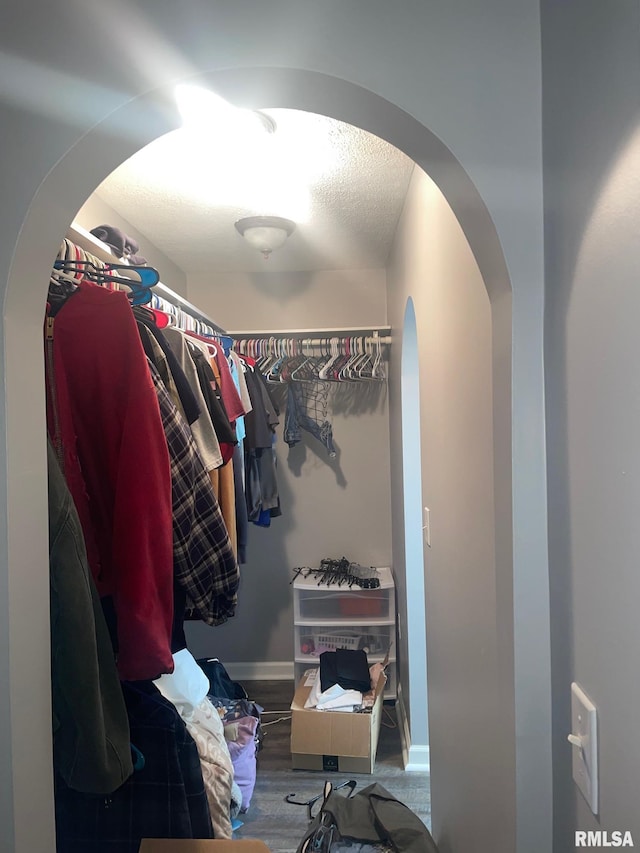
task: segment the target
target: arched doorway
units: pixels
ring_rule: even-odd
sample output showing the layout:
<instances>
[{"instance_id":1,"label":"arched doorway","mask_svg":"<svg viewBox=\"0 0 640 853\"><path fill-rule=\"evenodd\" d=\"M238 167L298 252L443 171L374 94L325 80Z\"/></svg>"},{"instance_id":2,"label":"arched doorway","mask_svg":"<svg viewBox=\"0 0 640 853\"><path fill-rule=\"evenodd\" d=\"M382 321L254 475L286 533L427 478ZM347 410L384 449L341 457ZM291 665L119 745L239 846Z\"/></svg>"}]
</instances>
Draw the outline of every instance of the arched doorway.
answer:
<instances>
[{"instance_id":1,"label":"arched doorway","mask_svg":"<svg viewBox=\"0 0 640 853\"><path fill-rule=\"evenodd\" d=\"M41 361L23 359L24 348L40 349L42 306L51 261L70 221L88 195L112 170L141 146L178 125L169 90L163 90L132 102L113 113L71 148L40 186L34 197L15 251L3 317L6 362L7 460L8 515L7 520L7 608L12 616L5 629L9 658L9 670L0 672L3 691L10 697L11 723L3 729L3 753L11 756L5 778L12 790L12 821L21 838L33 837L32 849L45 849L52 836L50 762L48 687L48 608L44 434L43 381ZM266 103L316 112L358 125L393 143L432 175L450 201L478 261L493 304L498 304L493 325L496 356L495 384L502 402L496 427L502 437L510 435L510 372L504 368L504 352L511 352L511 321L508 274L494 225L474 185L448 149L420 123L388 101L344 80L301 70L262 69L219 72L198 81L211 86L235 103L258 107ZM511 541L511 491L503 489L496 495L496 515L504 527L502 541ZM498 455L501 483L511 483L511 457L505 453ZM31 823L30 803L39 801L42 818L36 826ZM505 579L511 575L511 554L503 550ZM26 708L38 707L37 721L21 712Z\"/></svg>"}]
</instances>

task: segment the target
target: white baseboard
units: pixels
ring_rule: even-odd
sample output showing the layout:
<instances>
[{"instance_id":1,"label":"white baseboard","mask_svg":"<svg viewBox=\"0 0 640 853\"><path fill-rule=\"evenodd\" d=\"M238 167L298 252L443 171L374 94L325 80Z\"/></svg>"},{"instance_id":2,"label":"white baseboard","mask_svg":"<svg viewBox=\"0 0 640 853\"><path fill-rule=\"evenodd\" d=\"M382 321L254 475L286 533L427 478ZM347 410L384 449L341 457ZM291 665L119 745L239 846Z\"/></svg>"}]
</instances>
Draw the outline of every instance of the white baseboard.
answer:
<instances>
[{"instance_id":1,"label":"white baseboard","mask_svg":"<svg viewBox=\"0 0 640 853\"><path fill-rule=\"evenodd\" d=\"M227 671L232 679L241 683L245 680L285 680L294 681L294 665L292 661L277 661L273 662L223 662Z\"/></svg>"},{"instance_id":2,"label":"white baseboard","mask_svg":"<svg viewBox=\"0 0 640 853\"><path fill-rule=\"evenodd\" d=\"M430 772L430 756L428 744L412 744L409 723L403 696L401 683L398 681L397 690L397 697L396 708L402 748L403 765L406 772Z\"/></svg>"},{"instance_id":3,"label":"white baseboard","mask_svg":"<svg viewBox=\"0 0 640 853\"><path fill-rule=\"evenodd\" d=\"M429 745L422 745L420 746L412 746L409 748L408 759L404 769L407 772L430 772L430 750Z\"/></svg>"}]
</instances>

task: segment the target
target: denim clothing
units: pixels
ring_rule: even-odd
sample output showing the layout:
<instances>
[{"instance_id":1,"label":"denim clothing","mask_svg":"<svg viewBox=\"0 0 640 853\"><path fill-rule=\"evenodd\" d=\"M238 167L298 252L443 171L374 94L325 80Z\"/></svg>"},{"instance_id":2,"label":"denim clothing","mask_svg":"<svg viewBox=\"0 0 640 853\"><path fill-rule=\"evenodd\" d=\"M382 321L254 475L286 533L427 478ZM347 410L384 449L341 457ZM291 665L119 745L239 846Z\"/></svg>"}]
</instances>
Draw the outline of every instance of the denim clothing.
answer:
<instances>
[{"instance_id":1,"label":"denim clothing","mask_svg":"<svg viewBox=\"0 0 640 853\"><path fill-rule=\"evenodd\" d=\"M326 447L329 457L334 458L337 454L333 441L332 424L326 420L319 422L309 416L305 407L300 384L293 381L289 383L285 419L284 440L291 448L302 440L301 429L308 431Z\"/></svg>"}]
</instances>

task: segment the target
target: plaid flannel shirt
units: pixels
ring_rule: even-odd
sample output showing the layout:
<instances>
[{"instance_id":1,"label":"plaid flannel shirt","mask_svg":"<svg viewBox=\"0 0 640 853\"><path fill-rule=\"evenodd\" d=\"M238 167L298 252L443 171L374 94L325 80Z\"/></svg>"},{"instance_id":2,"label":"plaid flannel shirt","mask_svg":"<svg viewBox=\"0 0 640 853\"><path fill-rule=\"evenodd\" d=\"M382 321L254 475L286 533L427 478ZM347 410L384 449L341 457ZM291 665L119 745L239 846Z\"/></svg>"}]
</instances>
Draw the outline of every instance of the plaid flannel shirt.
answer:
<instances>
[{"instance_id":1,"label":"plaid flannel shirt","mask_svg":"<svg viewBox=\"0 0 640 853\"><path fill-rule=\"evenodd\" d=\"M169 451L172 483L174 566L175 579L186 592L189 606L201 620L210 625L219 625L235 614L239 581L239 568L213 487L199 455L189 427L177 410L155 367L149 361L149 367L156 390Z\"/></svg>"},{"instance_id":2,"label":"plaid flannel shirt","mask_svg":"<svg viewBox=\"0 0 640 853\"><path fill-rule=\"evenodd\" d=\"M135 771L124 784L107 797L83 793L68 788L60 776L56 775L55 801L57 846L58 853L137 853L142 838L212 838L213 830L197 747L174 706L163 697L150 681L122 683L122 688L130 723L131 741L144 757L144 767Z\"/></svg>"}]
</instances>

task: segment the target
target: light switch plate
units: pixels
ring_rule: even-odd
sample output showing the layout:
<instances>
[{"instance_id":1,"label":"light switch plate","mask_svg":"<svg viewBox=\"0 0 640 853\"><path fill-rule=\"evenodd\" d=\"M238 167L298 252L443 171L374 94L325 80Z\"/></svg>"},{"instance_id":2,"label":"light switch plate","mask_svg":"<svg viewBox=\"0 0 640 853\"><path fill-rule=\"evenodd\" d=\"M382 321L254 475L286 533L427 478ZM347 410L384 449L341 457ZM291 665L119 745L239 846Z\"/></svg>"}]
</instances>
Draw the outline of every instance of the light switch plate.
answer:
<instances>
[{"instance_id":1,"label":"light switch plate","mask_svg":"<svg viewBox=\"0 0 640 853\"><path fill-rule=\"evenodd\" d=\"M425 542L428 547L431 547L431 533L430 510L428 507L424 507L424 518L423 533Z\"/></svg>"},{"instance_id":2,"label":"light switch plate","mask_svg":"<svg viewBox=\"0 0 640 853\"><path fill-rule=\"evenodd\" d=\"M571 739L572 747L572 764L573 778L587 801L593 813L598 814L598 766L597 743L597 708L576 682L571 684L571 706L572 728Z\"/></svg>"}]
</instances>

